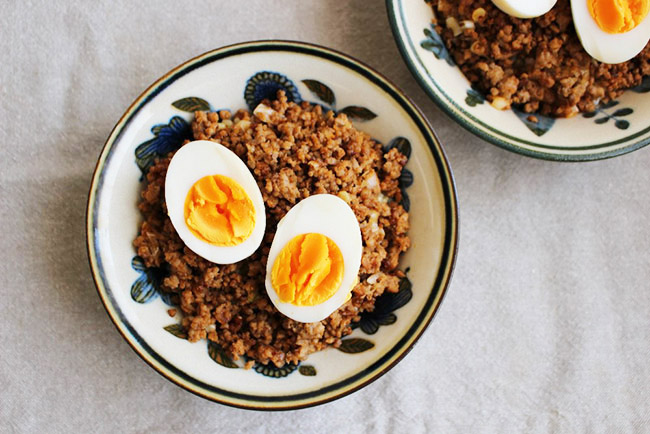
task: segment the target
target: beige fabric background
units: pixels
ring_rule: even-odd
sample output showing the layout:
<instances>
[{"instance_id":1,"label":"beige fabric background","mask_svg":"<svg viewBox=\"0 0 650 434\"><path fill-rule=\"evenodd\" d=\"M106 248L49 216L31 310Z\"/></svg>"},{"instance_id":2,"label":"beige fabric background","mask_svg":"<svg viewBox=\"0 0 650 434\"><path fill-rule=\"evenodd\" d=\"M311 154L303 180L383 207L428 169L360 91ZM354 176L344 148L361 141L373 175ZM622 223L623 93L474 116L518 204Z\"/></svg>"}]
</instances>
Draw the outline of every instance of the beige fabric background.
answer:
<instances>
[{"instance_id":1,"label":"beige fabric background","mask_svg":"<svg viewBox=\"0 0 650 434\"><path fill-rule=\"evenodd\" d=\"M472 136L443 115L418 86L397 52L382 0L222 1L31 1L3 0L0 6L0 218L0 432L369 432L533 433L650 432L650 148L611 160L586 164L561 164L534 160L503 151ZM454 278L439 314L412 352L392 371L368 387L341 400L316 408L286 413L268 413L239 410L204 401L170 383L142 362L117 333L97 297L87 265L84 228L86 197L95 161L111 128L134 98L163 73L194 55L231 43L264 38L293 39L323 44L355 56L388 76L419 104L432 123L446 149L457 181L461 214L459 255Z\"/></svg>"}]
</instances>

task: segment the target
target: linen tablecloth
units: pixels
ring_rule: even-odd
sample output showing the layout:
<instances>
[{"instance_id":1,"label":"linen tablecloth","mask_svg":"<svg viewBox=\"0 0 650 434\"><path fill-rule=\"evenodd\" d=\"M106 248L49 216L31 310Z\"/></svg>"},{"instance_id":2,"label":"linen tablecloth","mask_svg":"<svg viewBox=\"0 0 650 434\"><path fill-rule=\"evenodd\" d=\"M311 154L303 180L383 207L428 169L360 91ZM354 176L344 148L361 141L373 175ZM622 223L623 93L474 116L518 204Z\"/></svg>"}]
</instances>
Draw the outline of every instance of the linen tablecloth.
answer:
<instances>
[{"instance_id":1,"label":"linen tablecloth","mask_svg":"<svg viewBox=\"0 0 650 434\"><path fill-rule=\"evenodd\" d=\"M607 161L573 164L539 161L501 150L476 138L446 117L417 85L398 53L388 23L384 4L381 0L301 1L67 1L57 2L4 0L0 9L0 219L2 226L0 257L0 432L453 432L534 432L650 432L650 148ZM384 377L360 391L332 403L300 411L272 413L239 410L203 400L170 383L145 364L119 336L100 303L90 275L85 248L85 206L92 171L106 137L127 106L161 74L193 56L230 43L267 38L293 39L321 44L348 53L384 73L417 102L434 126L447 152L457 183L460 211L460 246L454 278L438 315L411 353Z\"/></svg>"}]
</instances>

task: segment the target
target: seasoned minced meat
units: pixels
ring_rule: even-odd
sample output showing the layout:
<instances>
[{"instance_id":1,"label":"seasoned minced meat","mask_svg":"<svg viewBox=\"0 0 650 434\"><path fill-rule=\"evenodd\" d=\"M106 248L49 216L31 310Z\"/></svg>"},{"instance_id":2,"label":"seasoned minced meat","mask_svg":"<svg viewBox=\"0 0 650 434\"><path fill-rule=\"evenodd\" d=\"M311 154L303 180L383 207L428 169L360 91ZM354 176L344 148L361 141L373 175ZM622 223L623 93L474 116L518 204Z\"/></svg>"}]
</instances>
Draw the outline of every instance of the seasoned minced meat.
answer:
<instances>
[{"instance_id":1,"label":"seasoned minced meat","mask_svg":"<svg viewBox=\"0 0 650 434\"><path fill-rule=\"evenodd\" d=\"M626 89L640 84L644 76L650 75L650 44L634 58L627 62L613 65L601 63L589 56L582 46L574 29L569 0L560 0L548 13L533 19L520 19L512 17L501 11L489 0L430 0L435 17L434 24L458 66L476 89L483 93L496 108L505 109L515 104L525 111L560 117L570 117L580 112L593 111L598 103L616 98ZM474 29L465 29L455 37L452 27L454 22L461 23L466 20L474 22ZM486 13L476 12L481 7ZM452 25L447 27L448 18Z\"/></svg>"},{"instance_id":2,"label":"seasoned minced meat","mask_svg":"<svg viewBox=\"0 0 650 434\"><path fill-rule=\"evenodd\" d=\"M167 216L164 195L165 176L172 154L157 161L146 174L147 183L139 207L144 217L140 233L133 243L146 266L164 269L162 288L178 304L183 315L182 324L190 341L207 338L219 344L235 358L243 355L265 364L272 363L279 367L287 363L297 363L311 353L329 346L339 346L341 337L351 333L350 323L359 320L359 313L373 310L376 298L386 291L396 292L403 273L397 269L400 254L410 247L408 214L400 204L401 196L398 180L407 158L396 149L384 153L380 144L355 128L344 114L324 113L319 105L289 103L283 92L279 92L277 101L263 101L274 111L262 121L247 111L196 112L192 126L194 139L217 141L232 150L248 165L261 190L267 211L266 234L261 246L251 257L233 265L217 265L201 258L183 244ZM299 200L318 193L336 194L349 204L357 217L362 231L363 251L358 283L353 290L351 299L324 321L313 323L299 323L280 314L268 299L264 284L267 257L277 223Z\"/></svg>"}]
</instances>

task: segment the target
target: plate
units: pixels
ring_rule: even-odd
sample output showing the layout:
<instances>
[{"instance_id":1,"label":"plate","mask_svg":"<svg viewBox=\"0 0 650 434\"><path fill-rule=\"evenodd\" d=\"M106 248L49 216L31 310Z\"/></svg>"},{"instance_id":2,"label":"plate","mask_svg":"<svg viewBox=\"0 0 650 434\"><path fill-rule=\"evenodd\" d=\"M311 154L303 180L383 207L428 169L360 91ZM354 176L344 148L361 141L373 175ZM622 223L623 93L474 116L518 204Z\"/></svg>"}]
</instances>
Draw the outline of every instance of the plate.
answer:
<instances>
[{"instance_id":1,"label":"plate","mask_svg":"<svg viewBox=\"0 0 650 434\"><path fill-rule=\"evenodd\" d=\"M456 195L453 177L441 145L423 115L404 94L378 73L346 55L321 47L296 42L260 41L239 44L215 50L196 57L170 71L152 85L128 108L111 133L100 155L90 189L87 213L87 239L90 264L99 295L110 317L123 337L141 358L162 375L193 393L223 404L252 409L290 409L315 405L341 397L368 384L386 372L404 356L423 333L439 306L450 281L456 255L458 222ZM142 219L136 206L143 186L142 170L155 155L163 155L179 146L190 132L189 124L196 109L237 109L255 106L261 98L274 94L281 88L295 101L306 100L318 103L329 109L346 112L356 125L386 146L396 146L410 157L400 184L405 195L404 206L410 206L412 248L403 256L400 267L409 271L397 294L386 296L374 313L365 315L351 336L345 338L340 349L331 348L314 354L298 366L290 365L280 368L256 364L251 370L242 369L242 361L232 361L217 345L205 341L191 343L184 339L176 320L167 314L166 297L158 292L156 283L159 278L144 268L132 245Z\"/></svg>"},{"instance_id":2,"label":"plate","mask_svg":"<svg viewBox=\"0 0 650 434\"><path fill-rule=\"evenodd\" d=\"M646 78L640 86L627 91L617 100L601 105L595 112L585 113L569 119L556 119L537 114L532 118L530 114L515 110L499 111L486 102L482 95L473 89L458 67L454 63L441 38L432 26L433 12L431 6L422 0L386 0L387 10L393 33L400 51L414 77L438 106L463 127L485 140L510 151L537 158L561 161L587 161L608 158L631 152L650 143L650 99L644 94L650 91L650 77Z\"/></svg>"}]
</instances>

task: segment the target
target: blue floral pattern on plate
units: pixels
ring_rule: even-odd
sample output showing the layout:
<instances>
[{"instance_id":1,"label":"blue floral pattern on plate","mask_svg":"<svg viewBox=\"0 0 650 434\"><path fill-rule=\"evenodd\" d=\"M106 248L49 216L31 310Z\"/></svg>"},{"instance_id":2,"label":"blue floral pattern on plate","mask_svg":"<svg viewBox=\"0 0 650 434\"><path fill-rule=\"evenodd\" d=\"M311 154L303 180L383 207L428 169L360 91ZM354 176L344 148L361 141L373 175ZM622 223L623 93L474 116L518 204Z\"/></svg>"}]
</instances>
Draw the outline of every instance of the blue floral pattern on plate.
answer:
<instances>
[{"instance_id":1,"label":"blue floral pattern on plate","mask_svg":"<svg viewBox=\"0 0 650 434\"><path fill-rule=\"evenodd\" d=\"M135 256L132 260L131 264L133 269L141 274L134 282L131 287L131 296L134 301L143 304L150 302L159 296L167 304L171 306L173 304L170 298L170 294L160 291L160 286L163 276L163 270L151 267L147 268L144 263L141 257Z\"/></svg>"},{"instance_id":2,"label":"blue floral pattern on plate","mask_svg":"<svg viewBox=\"0 0 650 434\"><path fill-rule=\"evenodd\" d=\"M248 106L251 111L264 99L273 100L279 90L284 90L288 100L297 103L301 103L302 99L295 85L290 79L285 76L275 72L263 71L254 75L247 81L244 94L244 97Z\"/></svg>"},{"instance_id":3,"label":"blue floral pattern on plate","mask_svg":"<svg viewBox=\"0 0 650 434\"><path fill-rule=\"evenodd\" d=\"M400 283L398 292L394 293L385 293L376 299L375 308L372 312L364 312L360 315L362 320L352 325L353 329L359 327L363 332L369 335L376 333L380 326L393 324L398 319L394 312L408 303L412 297L412 285L410 281L407 277L403 277Z\"/></svg>"},{"instance_id":4,"label":"blue floral pattern on plate","mask_svg":"<svg viewBox=\"0 0 650 434\"><path fill-rule=\"evenodd\" d=\"M178 116L174 116L170 120L168 124L162 124L156 125L151 128L151 132L155 135L153 138L142 143L136 148L135 153L136 163L144 175L151 166L156 158L166 155L170 152L177 150L182 145L184 141L192 139L192 134L190 126L184 119Z\"/></svg>"},{"instance_id":5,"label":"blue floral pattern on plate","mask_svg":"<svg viewBox=\"0 0 650 434\"><path fill-rule=\"evenodd\" d=\"M181 147L185 140L192 140L190 124L179 116L173 116L167 124L154 125L151 130L154 137L136 146L135 159L144 176L155 160ZM405 305L412 298L411 282L404 276L397 293L386 293L378 297L374 311L362 313L360 322L351 325L352 329L360 328L365 334L375 334L380 326L393 324L397 319L394 311ZM287 77L276 72L261 71L249 78L246 83L244 91L244 100L252 111L263 99L273 99L279 90L284 90L288 100L298 103L303 100L294 82ZM141 274L132 285L131 293L133 300L139 303L147 303L159 296L168 304L172 305L169 295L160 290L163 274L163 270L145 267L142 259L137 256L132 259L132 267ZM370 121L378 116L374 112L364 106L350 105L336 111L336 95L328 85L316 80L306 79L301 81L319 101L311 103L321 105L324 109L346 114L352 120L359 122ZM252 370L270 378L284 378L297 370L303 376L314 376L318 373L312 365L287 364L280 368L271 364L265 365L255 361ZM242 367L217 343L207 340L207 350L211 359L225 368L236 369ZM200 97L190 96L175 101L171 104L176 109L191 113L198 110L212 110L210 103ZM366 339L357 337L343 339L338 350L348 354L358 354L374 347L374 343ZM399 185L402 197L401 203L407 212L410 208L410 201L406 190L414 181L412 172L404 167L399 180ZM395 147L408 159L411 154L411 144L405 137L396 137L383 147L384 153ZM169 333L181 339L188 338L181 324L171 324L163 328Z\"/></svg>"}]
</instances>

